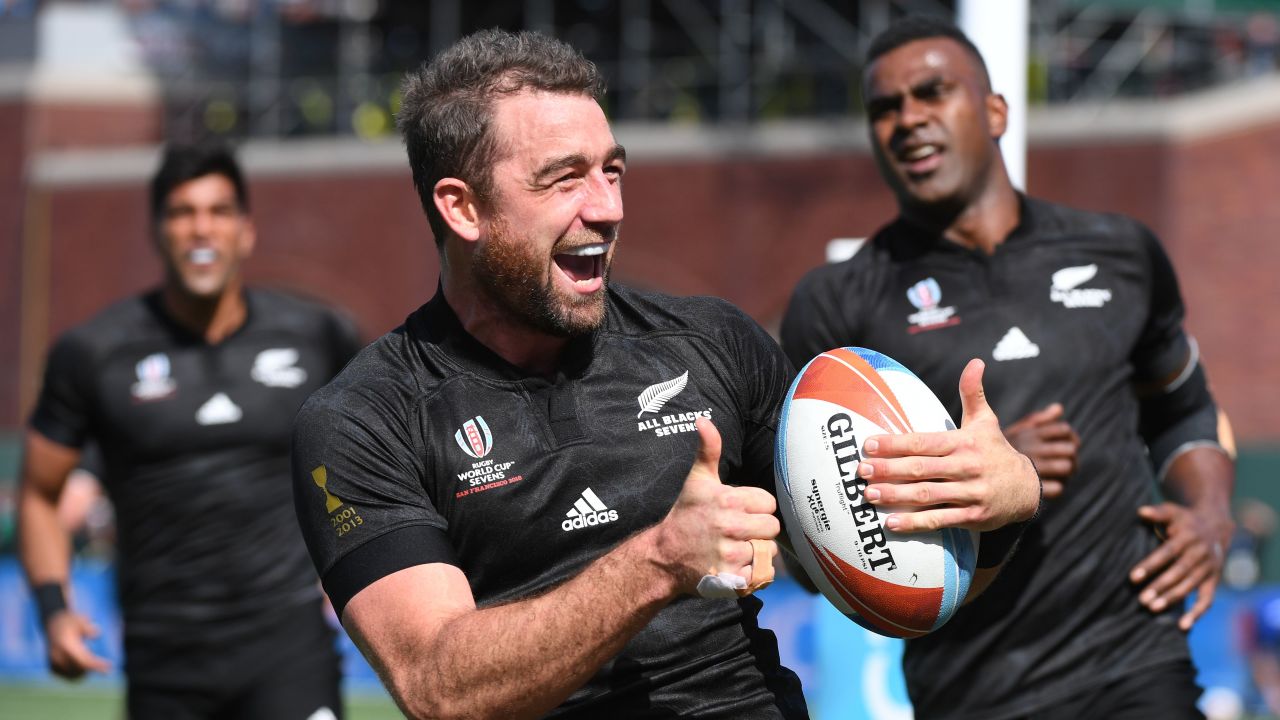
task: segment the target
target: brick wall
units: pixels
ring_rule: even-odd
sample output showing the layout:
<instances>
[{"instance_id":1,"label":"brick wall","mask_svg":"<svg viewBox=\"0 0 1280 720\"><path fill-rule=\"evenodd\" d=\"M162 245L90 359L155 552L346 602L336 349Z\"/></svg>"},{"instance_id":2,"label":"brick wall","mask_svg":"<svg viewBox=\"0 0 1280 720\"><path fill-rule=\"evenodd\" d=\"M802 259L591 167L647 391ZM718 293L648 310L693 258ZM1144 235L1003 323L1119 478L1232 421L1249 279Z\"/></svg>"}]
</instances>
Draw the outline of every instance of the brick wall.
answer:
<instances>
[{"instance_id":1,"label":"brick wall","mask_svg":"<svg viewBox=\"0 0 1280 720\"><path fill-rule=\"evenodd\" d=\"M12 426L19 403L17 379L20 365L20 314L22 283L22 243L23 233L22 210L24 196L22 179L26 156L24 139L25 105L0 99L0 429Z\"/></svg>"},{"instance_id":2,"label":"brick wall","mask_svg":"<svg viewBox=\"0 0 1280 720\"><path fill-rule=\"evenodd\" d=\"M1219 400L1229 412L1238 434L1245 438L1280 438L1280 265L1280 125L1187 144L1171 154L1165 235L1172 250L1189 308L1188 325L1197 336Z\"/></svg>"},{"instance_id":3,"label":"brick wall","mask_svg":"<svg viewBox=\"0 0 1280 720\"><path fill-rule=\"evenodd\" d=\"M1280 222L1280 170L1271 160L1280 156L1280 124L1194 142L1101 142L1033 148L1027 167L1034 194L1085 208L1126 212L1151 225L1163 239L1180 273L1190 312L1188 325L1199 339L1217 391L1243 441L1280 440L1280 343L1280 320L1270 313L1277 285L1272 276L1280 269L1280 244L1272 236ZM820 261L828 238L868 235L893 214L893 202L865 152L844 150L826 155L650 160L636 151L625 184L627 216L614 277L626 282L680 294L715 294L735 302L774 331L796 280ZM435 291L437 269L434 246L404 167L388 166L326 175L273 173L250 178L261 243L249 269L251 280L292 288L349 307L370 336L388 330ZM35 188L48 196L52 270L47 300L48 320L44 341L113 299L155 283L159 270L147 243L142 179L125 183ZM19 413L11 398L0 410L0 426L14 422ZM12 318L0 317L2 336L15 337ZM35 378L23 377L23 398L29 398ZM6 239L0 251L13 255L12 243Z\"/></svg>"}]
</instances>

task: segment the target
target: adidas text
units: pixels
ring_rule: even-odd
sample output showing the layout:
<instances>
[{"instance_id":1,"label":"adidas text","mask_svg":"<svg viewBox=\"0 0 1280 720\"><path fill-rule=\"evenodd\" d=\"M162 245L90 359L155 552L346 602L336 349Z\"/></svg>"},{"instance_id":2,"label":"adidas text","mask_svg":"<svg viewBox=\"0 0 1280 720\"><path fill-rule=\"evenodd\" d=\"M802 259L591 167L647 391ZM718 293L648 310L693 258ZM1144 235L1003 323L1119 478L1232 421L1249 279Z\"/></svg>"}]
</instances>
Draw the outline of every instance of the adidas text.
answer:
<instances>
[{"instance_id":1,"label":"adidas text","mask_svg":"<svg viewBox=\"0 0 1280 720\"><path fill-rule=\"evenodd\" d=\"M565 519L562 523L562 530L567 531L589 527L616 521L619 517L616 510L605 510L584 515L580 515L570 518Z\"/></svg>"}]
</instances>

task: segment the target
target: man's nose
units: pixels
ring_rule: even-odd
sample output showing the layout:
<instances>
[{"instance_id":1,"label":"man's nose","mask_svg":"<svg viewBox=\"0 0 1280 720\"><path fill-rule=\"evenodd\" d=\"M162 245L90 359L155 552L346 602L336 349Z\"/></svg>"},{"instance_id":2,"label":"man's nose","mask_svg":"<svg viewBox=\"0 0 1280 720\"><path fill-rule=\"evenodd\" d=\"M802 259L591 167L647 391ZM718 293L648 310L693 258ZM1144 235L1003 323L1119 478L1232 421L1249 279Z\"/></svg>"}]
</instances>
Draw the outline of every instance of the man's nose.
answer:
<instances>
[{"instance_id":1,"label":"man's nose","mask_svg":"<svg viewBox=\"0 0 1280 720\"><path fill-rule=\"evenodd\" d=\"M927 121L929 112L927 104L908 95L902 99L901 109L898 116L899 125L904 127L911 128L922 124Z\"/></svg>"},{"instance_id":2,"label":"man's nose","mask_svg":"<svg viewBox=\"0 0 1280 720\"><path fill-rule=\"evenodd\" d=\"M193 223L193 229L196 235L201 238L208 238L211 234L214 226L215 218L214 213L203 210L194 212Z\"/></svg>"},{"instance_id":3,"label":"man's nose","mask_svg":"<svg viewBox=\"0 0 1280 720\"><path fill-rule=\"evenodd\" d=\"M623 206L621 192L621 178L601 172L594 172L588 178L588 191L581 213L583 221L590 224L616 225L623 220Z\"/></svg>"}]
</instances>

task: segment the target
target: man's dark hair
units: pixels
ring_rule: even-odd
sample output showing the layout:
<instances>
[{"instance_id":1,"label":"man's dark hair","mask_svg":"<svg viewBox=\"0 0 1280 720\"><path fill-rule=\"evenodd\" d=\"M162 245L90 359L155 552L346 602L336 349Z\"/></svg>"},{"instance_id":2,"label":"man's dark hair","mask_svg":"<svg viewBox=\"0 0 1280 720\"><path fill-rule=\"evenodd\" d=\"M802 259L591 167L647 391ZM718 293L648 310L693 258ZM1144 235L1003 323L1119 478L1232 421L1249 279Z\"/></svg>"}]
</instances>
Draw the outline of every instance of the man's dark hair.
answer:
<instances>
[{"instance_id":1,"label":"man's dark hair","mask_svg":"<svg viewBox=\"0 0 1280 720\"><path fill-rule=\"evenodd\" d=\"M873 38L867 52L864 67L868 67L878 58L906 44L919 40L938 38L948 38L960 44L976 61L989 87L990 77L984 60L979 50L967 36L953 23L939 16L914 14L904 17L891 25Z\"/></svg>"},{"instance_id":2,"label":"man's dark hair","mask_svg":"<svg viewBox=\"0 0 1280 720\"><path fill-rule=\"evenodd\" d=\"M238 162L230 149L221 145L170 145L165 148L160 167L152 179L150 190L150 204L152 221L157 224L162 219L167 206L168 195L179 185L206 175L215 174L225 176L233 185L238 206L245 213L249 208L247 188Z\"/></svg>"},{"instance_id":3,"label":"man's dark hair","mask_svg":"<svg viewBox=\"0 0 1280 720\"><path fill-rule=\"evenodd\" d=\"M491 129L494 102L501 96L510 95L526 89L588 96L598 101L604 94L605 84L595 65L566 43L538 33L488 29L471 34L406 76L402 84L402 102L396 121L404 139L415 187L439 248L443 243L448 228L433 201L434 186L441 178L454 177L467 183L482 203L492 198L492 166L500 150Z\"/></svg>"}]
</instances>

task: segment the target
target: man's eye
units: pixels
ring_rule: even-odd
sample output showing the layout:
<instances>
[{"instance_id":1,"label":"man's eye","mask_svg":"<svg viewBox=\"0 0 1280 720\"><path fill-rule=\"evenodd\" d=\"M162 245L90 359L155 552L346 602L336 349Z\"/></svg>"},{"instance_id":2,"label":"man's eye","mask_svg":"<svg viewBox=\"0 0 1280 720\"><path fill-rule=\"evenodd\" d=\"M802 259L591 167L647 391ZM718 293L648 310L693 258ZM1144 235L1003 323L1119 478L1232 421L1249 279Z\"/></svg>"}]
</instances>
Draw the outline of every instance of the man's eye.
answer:
<instances>
[{"instance_id":1,"label":"man's eye","mask_svg":"<svg viewBox=\"0 0 1280 720\"><path fill-rule=\"evenodd\" d=\"M896 109L897 103L890 101L874 101L869 104L867 111L870 119L879 119Z\"/></svg>"},{"instance_id":2,"label":"man's eye","mask_svg":"<svg viewBox=\"0 0 1280 720\"><path fill-rule=\"evenodd\" d=\"M943 95L946 89L944 85L939 83L924 86L920 88L915 92L915 96L919 99L928 100L936 99Z\"/></svg>"}]
</instances>

